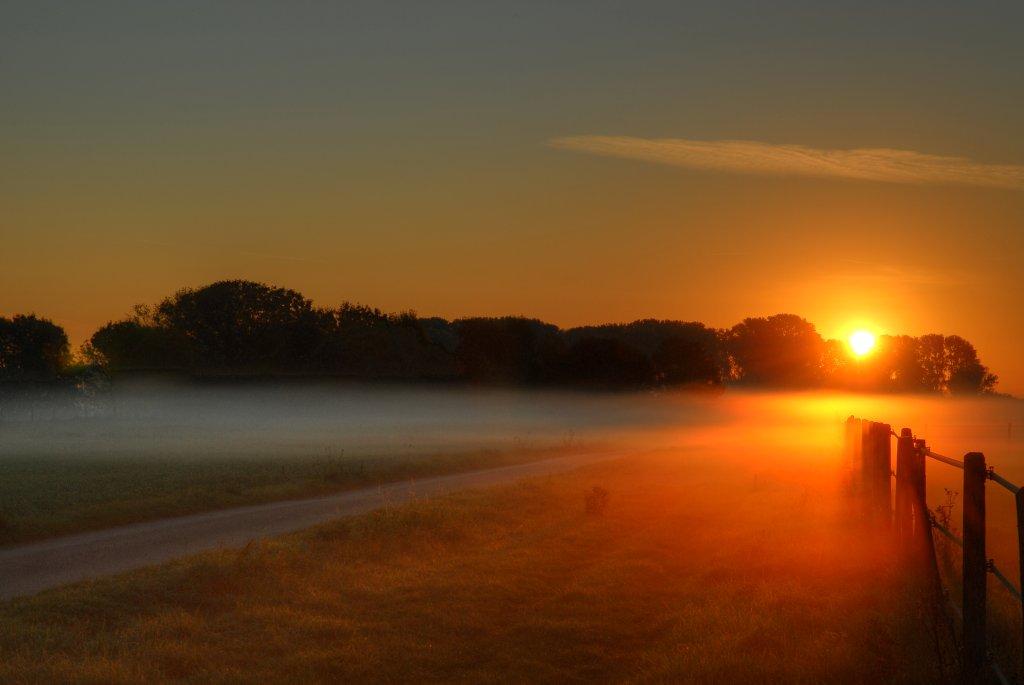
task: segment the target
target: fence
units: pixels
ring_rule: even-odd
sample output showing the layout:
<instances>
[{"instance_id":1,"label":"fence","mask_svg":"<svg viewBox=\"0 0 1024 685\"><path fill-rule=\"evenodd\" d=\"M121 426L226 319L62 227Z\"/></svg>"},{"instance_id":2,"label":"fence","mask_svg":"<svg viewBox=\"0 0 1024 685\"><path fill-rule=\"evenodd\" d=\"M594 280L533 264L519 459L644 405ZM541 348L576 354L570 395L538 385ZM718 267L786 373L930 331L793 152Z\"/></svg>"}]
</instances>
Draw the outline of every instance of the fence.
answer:
<instances>
[{"instance_id":1,"label":"fence","mask_svg":"<svg viewBox=\"0 0 1024 685\"><path fill-rule=\"evenodd\" d=\"M1004 672L988 653L987 626L987 577L990 573L1016 600L1022 610L1021 647L1016 670L1024 680L1024 601L1020 589L1024 584L1024 490L1004 478L987 466L983 453L970 452L961 460L934 452L907 427L897 435L888 424L859 419L851 416L846 422L845 447L868 519L891 529L908 569L921 571L937 602L945 601L933 530L938 531L962 549L962 610L952 606L961 616L959 659L963 681L969 683L984 682L989 670L1002 682L1008 682ZM986 554L986 481L991 481L1012 493L1015 499L1018 537L1019 584L1015 585ZM963 521L961 538L942 524L928 507L926 493L926 466L927 458L963 471L962 499ZM892 471L892 438L896 439L896 468ZM895 494L891 489L895 477Z\"/></svg>"}]
</instances>

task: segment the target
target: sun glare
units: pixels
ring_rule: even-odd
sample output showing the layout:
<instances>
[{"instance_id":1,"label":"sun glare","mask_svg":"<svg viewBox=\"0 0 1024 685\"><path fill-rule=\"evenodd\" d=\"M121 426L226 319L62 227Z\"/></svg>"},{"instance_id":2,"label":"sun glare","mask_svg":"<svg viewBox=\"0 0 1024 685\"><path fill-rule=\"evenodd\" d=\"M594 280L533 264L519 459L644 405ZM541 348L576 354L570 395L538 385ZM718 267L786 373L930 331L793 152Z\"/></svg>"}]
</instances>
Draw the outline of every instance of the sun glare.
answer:
<instances>
[{"instance_id":1,"label":"sun glare","mask_svg":"<svg viewBox=\"0 0 1024 685\"><path fill-rule=\"evenodd\" d=\"M862 357L870 353L874 347L876 342L875 336L871 333L864 330L859 330L852 333L849 338L849 345L854 355L858 357Z\"/></svg>"}]
</instances>

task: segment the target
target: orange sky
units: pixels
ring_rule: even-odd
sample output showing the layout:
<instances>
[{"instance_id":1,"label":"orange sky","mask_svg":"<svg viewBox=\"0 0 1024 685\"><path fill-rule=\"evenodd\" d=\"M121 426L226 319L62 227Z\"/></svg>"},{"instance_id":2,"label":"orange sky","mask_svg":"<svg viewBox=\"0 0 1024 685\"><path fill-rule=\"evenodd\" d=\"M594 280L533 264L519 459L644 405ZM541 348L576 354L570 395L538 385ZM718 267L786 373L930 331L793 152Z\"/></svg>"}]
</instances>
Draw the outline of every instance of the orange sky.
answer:
<instances>
[{"instance_id":1,"label":"orange sky","mask_svg":"<svg viewBox=\"0 0 1024 685\"><path fill-rule=\"evenodd\" d=\"M444 10L416 6L288 9L256 1L244 17L223 8L94 5L51 14L25 6L0 23L0 153L0 314L35 311L65 326L77 342L136 303L157 301L177 289L225 278L249 278L294 287L324 305L350 300L428 315L526 314L566 325L660 316L728 326L745 316L790 311L808 317L827 336L845 335L855 324L884 332L957 333L973 340L1008 392L1024 393L1024 365L1018 342L1024 334L1024 191L1024 142L1018 134L1024 96L1017 71L1024 55L1013 29L1019 10L864 7L862 16L796 2L767 17L747 3L688 8L661 3L516 9L501 3L456 3Z\"/></svg>"}]
</instances>

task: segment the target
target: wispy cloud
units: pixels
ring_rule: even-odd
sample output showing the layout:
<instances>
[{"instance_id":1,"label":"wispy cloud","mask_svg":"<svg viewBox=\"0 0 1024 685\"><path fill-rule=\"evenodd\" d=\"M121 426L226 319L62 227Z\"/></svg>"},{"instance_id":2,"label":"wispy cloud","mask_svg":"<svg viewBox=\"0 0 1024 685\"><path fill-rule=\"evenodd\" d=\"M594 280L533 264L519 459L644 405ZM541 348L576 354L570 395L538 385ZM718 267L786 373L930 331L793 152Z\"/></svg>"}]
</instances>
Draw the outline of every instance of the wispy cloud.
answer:
<instances>
[{"instance_id":1,"label":"wispy cloud","mask_svg":"<svg viewBox=\"0 0 1024 685\"><path fill-rule=\"evenodd\" d=\"M653 139L617 136L572 136L553 139L548 143L555 148L689 168L767 175L834 177L894 183L925 184L958 184L1024 190L1024 165L979 163L963 157L942 156L897 149L819 149L796 145L783 145L737 140L707 141L680 139Z\"/></svg>"}]
</instances>

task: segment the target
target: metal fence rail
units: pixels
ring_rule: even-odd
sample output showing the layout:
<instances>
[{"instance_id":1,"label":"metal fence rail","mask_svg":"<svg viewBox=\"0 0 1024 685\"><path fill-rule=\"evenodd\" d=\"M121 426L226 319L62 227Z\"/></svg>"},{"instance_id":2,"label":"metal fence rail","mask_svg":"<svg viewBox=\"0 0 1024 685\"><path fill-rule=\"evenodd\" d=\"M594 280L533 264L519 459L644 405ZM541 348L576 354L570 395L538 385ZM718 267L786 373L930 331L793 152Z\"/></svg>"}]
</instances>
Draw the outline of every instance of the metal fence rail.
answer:
<instances>
[{"instance_id":1,"label":"metal fence rail","mask_svg":"<svg viewBox=\"0 0 1024 685\"><path fill-rule=\"evenodd\" d=\"M1020 487L1007 480L995 472L994 468L989 467L987 475L989 479L995 482L1014 494L1016 494L1020 491Z\"/></svg>"},{"instance_id":2,"label":"metal fence rail","mask_svg":"<svg viewBox=\"0 0 1024 685\"><path fill-rule=\"evenodd\" d=\"M942 455L930 450L925 452L925 456L929 457L960 469L964 469L965 463L959 460Z\"/></svg>"},{"instance_id":3,"label":"metal fence rail","mask_svg":"<svg viewBox=\"0 0 1024 685\"><path fill-rule=\"evenodd\" d=\"M991 558L987 563L987 570L995 576L999 581L1019 602L1023 599L1020 591L999 569Z\"/></svg>"}]
</instances>

